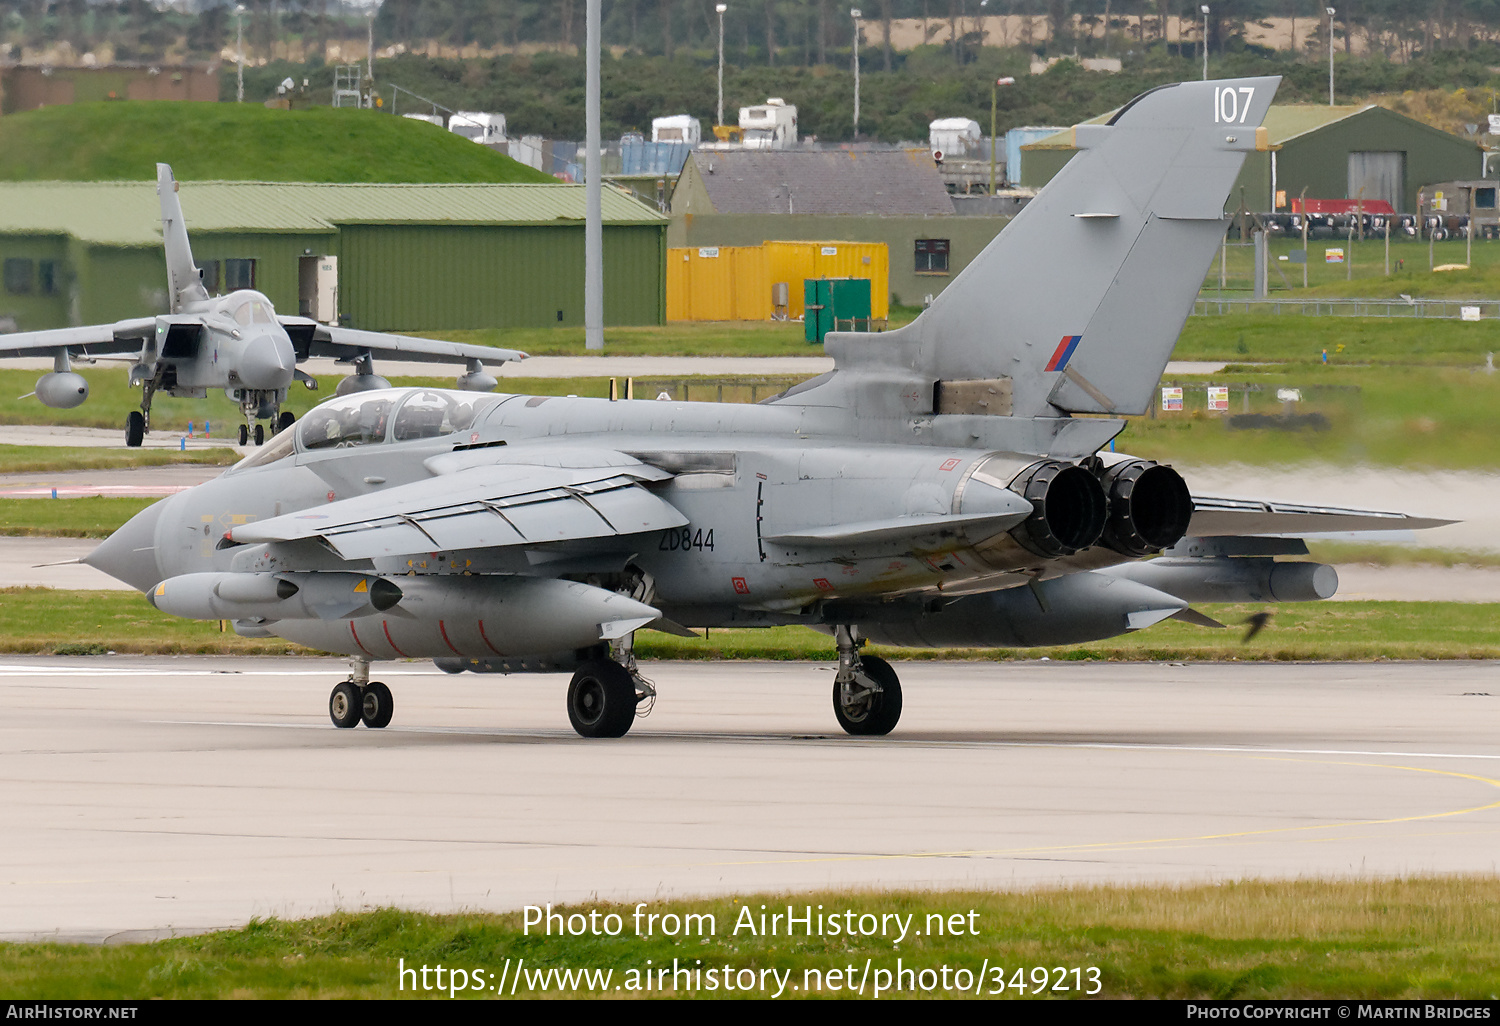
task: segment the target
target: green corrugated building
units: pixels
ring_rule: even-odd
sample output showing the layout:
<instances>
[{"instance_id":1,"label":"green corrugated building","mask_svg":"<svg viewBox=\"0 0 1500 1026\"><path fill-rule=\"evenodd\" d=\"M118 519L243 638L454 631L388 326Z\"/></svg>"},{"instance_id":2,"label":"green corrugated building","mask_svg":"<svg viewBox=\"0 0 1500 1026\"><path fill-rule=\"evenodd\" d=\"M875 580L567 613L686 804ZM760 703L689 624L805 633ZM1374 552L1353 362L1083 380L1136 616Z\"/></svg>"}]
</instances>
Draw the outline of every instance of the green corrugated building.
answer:
<instances>
[{"instance_id":1,"label":"green corrugated building","mask_svg":"<svg viewBox=\"0 0 1500 1026\"><path fill-rule=\"evenodd\" d=\"M400 331L582 324L585 190L583 186L516 184L312 184L201 182L181 184L181 194L193 250L211 294L249 286L263 291L282 313L315 312L318 264L337 268L337 319L359 329ZM165 311L166 295L158 204L153 183L0 183L0 315L23 331L101 322ZM663 323L665 314L664 270L667 218L618 190L604 190L605 323L618 325Z\"/></svg>"},{"instance_id":2,"label":"green corrugated building","mask_svg":"<svg viewBox=\"0 0 1500 1026\"><path fill-rule=\"evenodd\" d=\"M1305 188L1308 199L1359 199L1389 201L1398 212L1415 213L1418 192L1426 184L1480 176L1483 149L1476 142L1447 133L1388 109L1376 106L1272 105L1263 123L1270 149L1249 154L1226 208L1232 212L1243 202L1253 212L1289 209ZM1049 181L1076 152L1070 129L1024 147L1023 185L1039 187ZM1090 123L1104 123L1113 114L1105 114Z\"/></svg>"}]
</instances>

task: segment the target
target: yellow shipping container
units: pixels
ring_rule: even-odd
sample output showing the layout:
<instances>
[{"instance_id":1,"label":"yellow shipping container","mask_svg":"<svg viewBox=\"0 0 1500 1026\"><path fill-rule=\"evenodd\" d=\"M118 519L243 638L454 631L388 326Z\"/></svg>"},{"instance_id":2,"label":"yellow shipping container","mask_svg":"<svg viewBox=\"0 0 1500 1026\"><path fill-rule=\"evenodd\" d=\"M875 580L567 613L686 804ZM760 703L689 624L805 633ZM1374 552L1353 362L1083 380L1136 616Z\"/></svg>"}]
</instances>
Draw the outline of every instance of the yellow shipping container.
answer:
<instances>
[{"instance_id":1,"label":"yellow shipping container","mask_svg":"<svg viewBox=\"0 0 1500 1026\"><path fill-rule=\"evenodd\" d=\"M762 246L750 247L719 247L669 248L667 258L667 321L769 320L772 314L770 288L766 267L766 252Z\"/></svg>"},{"instance_id":2,"label":"yellow shipping container","mask_svg":"<svg viewBox=\"0 0 1500 1026\"><path fill-rule=\"evenodd\" d=\"M772 315L771 288L774 283L786 282L789 293L789 317L796 318L803 316L803 280L809 278L870 278L873 319L886 320L889 310L889 250L885 243L770 241L756 247L692 247L668 249L666 291L668 321L769 320Z\"/></svg>"},{"instance_id":3,"label":"yellow shipping container","mask_svg":"<svg viewBox=\"0 0 1500 1026\"><path fill-rule=\"evenodd\" d=\"M804 314L804 280L811 278L863 278L871 280L871 317L876 320L885 320L889 314L889 252L886 243L840 242L768 241L763 245L768 255L768 269L771 283L786 282L789 287L789 317L798 318Z\"/></svg>"}]
</instances>

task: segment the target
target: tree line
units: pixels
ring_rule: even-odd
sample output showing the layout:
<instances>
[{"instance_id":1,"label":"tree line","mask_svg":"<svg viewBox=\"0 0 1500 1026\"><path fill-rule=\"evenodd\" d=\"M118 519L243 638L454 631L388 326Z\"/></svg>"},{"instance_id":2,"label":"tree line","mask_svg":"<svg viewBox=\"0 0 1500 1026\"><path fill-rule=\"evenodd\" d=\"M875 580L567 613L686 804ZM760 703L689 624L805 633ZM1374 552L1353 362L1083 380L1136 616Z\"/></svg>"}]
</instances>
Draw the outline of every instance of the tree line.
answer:
<instances>
[{"instance_id":1,"label":"tree line","mask_svg":"<svg viewBox=\"0 0 1500 1026\"><path fill-rule=\"evenodd\" d=\"M1144 49L1167 42L1178 19L1197 32L1199 0L728 0L723 25L726 56L738 66L820 66L849 64L855 30L851 7L859 7L866 26L862 69L895 71L907 53L889 45L891 25L900 20L921 20L956 65L977 62L985 48L982 18L996 15L1029 17L1042 27L1029 47L1040 56ZM235 44L240 29L251 56L268 56L292 41L299 52L323 53L331 40L364 41L367 8L336 0L244 0L245 14L237 19L233 0L206 0L191 10L140 0L0 0L0 38L14 58L66 43L76 55L108 47L115 60L159 61L174 56L208 59ZM1468 49L1500 42L1500 0L1211 0L1207 23L1209 53L1230 53L1244 45L1248 29L1269 19L1298 19L1302 46L1328 45L1324 2L1337 8L1332 24L1335 47L1349 53L1364 50L1402 60L1447 49ZM378 7L373 27L377 48L419 49L429 44L527 52L542 48L575 53L584 40L584 0L384 0ZM602 0L603 42L618 52L671 59L717 52L720 20L713 0Z\"/></svg>"}]
</instances>

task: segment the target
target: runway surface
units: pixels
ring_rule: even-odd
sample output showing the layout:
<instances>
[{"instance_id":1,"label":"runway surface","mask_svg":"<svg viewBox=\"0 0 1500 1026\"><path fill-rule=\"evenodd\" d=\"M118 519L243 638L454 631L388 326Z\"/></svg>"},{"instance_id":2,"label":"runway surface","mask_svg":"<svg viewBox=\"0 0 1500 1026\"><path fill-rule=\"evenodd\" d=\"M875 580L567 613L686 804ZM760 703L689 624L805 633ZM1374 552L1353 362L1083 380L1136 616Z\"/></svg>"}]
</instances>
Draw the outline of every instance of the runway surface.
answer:
<instances>
[{"instance_id":1,"label":"runway surface","mask_svg":"<svg viewBox=\"0 0 1500 1026\"><path fill-rule=\"evenodd\" d=\"M242 923L254 916L295 916L389 904L429 910L508 909L535 902L654 901L672 896L816 888L1034 887L1081 881L1174 881L1496 871L1500 842L1500 666L1490 663L1256 665L904 664L904 720L888 739L853 739L837 732L829 706L832 666L811 664L656 664L644 668L662 690L656 711L621 741L582 741L566 727L563 677L446 676L419 662L376 667L395 692L396 721L383 731L333 729L325 713L327 692L343 671L335 661L121 658L0 660L6 715L0 728L0 937L141 938Z\"/></svg>"}]
</instances>

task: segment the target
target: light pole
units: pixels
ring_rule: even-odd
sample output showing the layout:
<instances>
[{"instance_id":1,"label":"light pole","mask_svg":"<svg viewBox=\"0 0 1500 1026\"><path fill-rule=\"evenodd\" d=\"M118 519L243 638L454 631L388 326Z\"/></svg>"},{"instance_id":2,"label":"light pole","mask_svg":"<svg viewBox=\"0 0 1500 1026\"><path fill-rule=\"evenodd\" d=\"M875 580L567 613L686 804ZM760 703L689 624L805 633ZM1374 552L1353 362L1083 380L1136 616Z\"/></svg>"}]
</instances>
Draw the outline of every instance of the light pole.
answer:
<instances>
[{"instance_id":1,"label":"light pole","mask_svg":"<svg viewBox=\"0 0 1500 1026\"><path fill-rule=\"evenodd\" d=\"M718 16L718 101L716 125L723 125L723 85L724 63L724 15L727 10L727 4L719 3L715 9Z\"/></svg>"},{"instance_id":2,"label":"light pole","mask_svg":"<svg viewBox=\"0 0 1500 1026\"><path fill-rule=\"evenodd\" d=\"M996 149L997 107L998 87L1003 85L1007 86L1014 83L1014 77L1006 76L996 80L992 86L991 133L990 131L990 158L989 195L993 196L995 190L996 168Z\"/></svg>"},{"instance_id":3,"label":"light pole","mask_svg":"<svg viewBox=\"0 0 1500 1026\"><path fill-rule=\"evenodd\" d=\"M1328 18L1329 69L1329 105L1334 106L1335 99L1334 90L1334 28L1333 19L1337 9L1330 6L1325 8Z\"/></svg>"},{"instance_id":4,"label":"light pole","mask_svg":"<svg viewBox=\"0 0 1500 1026\"><path fill-rule=\"evenodd\" d=\"M376 10L373 6L366 14L368 20L367 25L368 29L367 46L367 77L370 82L370 105L373 106L374 85L373 72L373 25L376 15Z\"/></svg>"},{"instance_id":5,"label":"light pole","mask_svg":"<svg viewBox=\"0 0 1500 1026\"><path fill-rule=\"evenodd\" d=\"M854 139L857 143L860 107L860 79L859 56L859 43L861 10L857 8L852 8L850 13L854 23L853 42L854 97L853 116Z\"/></svg>"},{"instance_id":6,"label":"light pole","mask_svg":"<svg viewBox=\"0 0 1500 1026\"><path fill-rule=\"evenodd\" d=\"M242 104L244 95L243 75L244 59L243 36L242 19L246 9L243 4L237 4L235 10L237 25L237 102Z\"/></svg>"},{"instance_id":7,"label":"light pole","mask_svg":"<svg viewBox=\"0 0 1500 1026\"><path fill-rule=\"evenodd\" d=\"M1210 7L1206 4L1200 6L1200 11L1203 17L1202 43L1203 47L1202 70L1202 80L1207 81L1208 61L1208 55L1207 51L1208 39L1208 16L1210 12Z\"/></svg>"},{"instance_id":8,"label":"light pole","mask_svg":"<svg viewBox=\"0 0 1500 1026\"><path fill-rule=\"evenodd\" d=\"M585 161L586 195L584 309L585 345L587 350L604 350L604 282L602 258L602 193L600 147L601 143L600 57L601 37L601 0L586 0L586 152Z\"/></svg>"}]
</instances>

